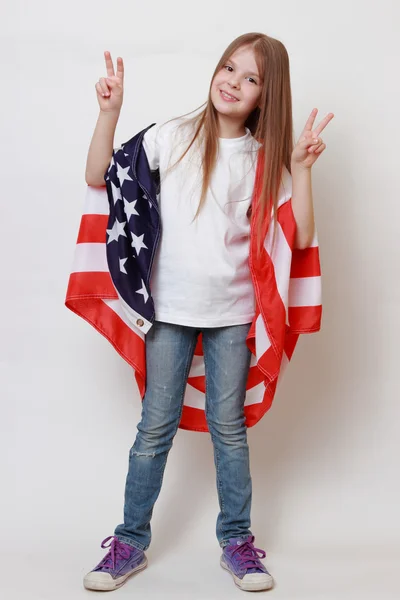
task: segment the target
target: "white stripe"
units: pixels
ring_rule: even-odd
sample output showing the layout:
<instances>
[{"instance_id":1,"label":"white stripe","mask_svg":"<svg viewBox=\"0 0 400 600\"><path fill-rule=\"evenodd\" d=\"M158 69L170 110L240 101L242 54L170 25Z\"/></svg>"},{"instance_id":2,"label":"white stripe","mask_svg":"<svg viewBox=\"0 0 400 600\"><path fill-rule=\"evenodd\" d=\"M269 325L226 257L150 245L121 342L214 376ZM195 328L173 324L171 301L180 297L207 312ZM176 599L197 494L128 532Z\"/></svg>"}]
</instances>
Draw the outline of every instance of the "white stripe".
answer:
<instances>
[{"instance_id":1,"label":"white stripe","mask_svg":"<svg viewBox=\"0 0 400 600\"><path fill-rule=\"evenodd\" d=\"M204 356L200 355L194 355L193 358L189 374L189 377L196 377L205 376L205 369Z\"/></svg>"},{"instance_id":2,"label":"white stripe","mask_svg":"<svg viewBox=\"0 0 400 600\"><path fill-rule=\"evenodd\" d=\"M321 276L314 276L316 277L294 278L290 279L289 307L313 306L317 306L321 304Z\"/></svg>"},{"instance_id":3,"label":"white stripe","mask_svg":"<svg viewBox=\"0 0 400 600\"><path fill-rule=\"evenodd\" d=\"M141 330L130 321L124 311L119 299L102 299L105 304L116 313L129 328L143 340L145 339L145 335L142 330Z\"/></svg>"},{"instance_id":4,"label":"white stripe","mask_svg":"<svg viewBox=\"0 0 400 600\"><path fill-rule=\"evenodd\" d=\"M152 327L152 323L149 321L142 315L131 308L120 295L116 289L121 307L129 321L133 326L135 332L138 326L136 321L143 321L143 325L141 325L139 329L142 333L147 334L151 327Z\"/></svg>"},{"instance_id":5,"label":"white stripe","mask_svg":"<svg viewBox=\"0 0 400 600\"><path fill-rule=\"evenodd\" d=\"M74 259L73 261L72 272L108 272L108 267L106 253L106 247L105 243L78 243L75 247Z\"/></svg>"},{"instance_id":6,"label":"white stripe","mask_svg":"<svg viewBox=\"0 0 400 600\"><path fill-rule=\"evenodd\" d=\"M256 320L255 330L256 352L257 360L259 360L264 353L270 348L271 344L264 325L263 319L261 313Z\"/></svg>"},{"instance_id":7,"label":"white stripe","mask_svg":"<svg viewBox=\"0 0 400 600\"><path fill-rule=\"evenodd\" d=\"M87 188L84 200L84 205L83 214L92 214L109 215L109 205L106 187L99 187L87 186Z\"/></svg>"},{"instance_id":8,"label":"white stripe","mask_svg":"<svg viewBox=\"0 0 400 600\"><path fill-rule=\"evenodd\" d=\"M288 306L289 284L292 253L281 225L278 221L277 225L275 241L273 250L271 254L273 235L275 227L274 222L271 221L264 244L265 249L271 258L273 264L276 284L278 292L285 308L286 322L288 325L288 317L287 310Z\"/></svg>"},{"instance_id":9,"label":"white stripe","mask_svg":"<svg viewBox=\"0 0 400 600\"><path fill-rule=\"evenodd\" d=\"M188 383L185 390L184 405L195 408L205 411L205 393L201 392L193 387Z\"/></svg>"},{"instance_id":10,"label":"white stripe","mask_svg":"<svg viewBox=\"0 0 400 600\"><path fill-rule=\"evenodd\" d=\"M244 404L245 406L262 403L265 391L265 386L263 382L260 383L248 390L246 392L245 400Z\"/></svg>"}]
</instances>

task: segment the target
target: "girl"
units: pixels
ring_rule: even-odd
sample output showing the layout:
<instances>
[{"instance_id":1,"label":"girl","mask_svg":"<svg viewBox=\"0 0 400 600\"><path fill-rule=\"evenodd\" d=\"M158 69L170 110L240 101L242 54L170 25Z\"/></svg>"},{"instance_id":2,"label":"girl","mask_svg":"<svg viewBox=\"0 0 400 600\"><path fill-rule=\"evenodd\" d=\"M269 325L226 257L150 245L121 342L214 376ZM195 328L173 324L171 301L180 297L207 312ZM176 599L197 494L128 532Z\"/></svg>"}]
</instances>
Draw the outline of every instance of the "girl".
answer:
<instances>
[{"instance_id":1,"label":"girl","mask_svg":"<svg viewBox=\"0 0 400 600\"><path fill-rule=\"evenodd\" d=\"M231 574L239 589L251 591L270 589L274 580L260 559L266 556L265 551L255 547L250 518L252 491L244 403L251 353L245 342L255 313L255 299L249 264L249 220L259 152L263 157L260 211L258 215L258 244L260 248L271 210L276 220L277 195L284 168L290 172L293 184L292 206L296 224L296 248L307 248L314 238L314 226L310 169L326 147L319 135L334 115L330 112L313 131L317 110L313 110L297 143L293 149L290 79L288 53L281 42L261 33L249 33L236 38L224 52L213 74L206 106L192 117L182 117L147 128L142 141L150 170L160 172L159 204L162 223L162 236L152 272L151 288L156 310L156 319L146 336L146 387L136 439L130 451L125 493L124 520L101 545L110 549L97 566L84 577L84 587L96 590L111 590L120 587L129 576L147 567L145 551L150 545L152 512L161 488L166 461L181 419L184 392L198 337L202 335L206 377L206 417L213 444L220 511L215 532L222 551L220 565ZM118 58L116 75L109 51L105 53L107 76L95 84L101 113L89 148L85 181L94 187L103 185L113 148L113 139L123 100L124 68L122 58ZM143 236L133 236L137 259L146 247ZM135 214L134 203L130 204L130 215ZM114 239L125 234L122 228Z\"/></svg>"}]
</instances>

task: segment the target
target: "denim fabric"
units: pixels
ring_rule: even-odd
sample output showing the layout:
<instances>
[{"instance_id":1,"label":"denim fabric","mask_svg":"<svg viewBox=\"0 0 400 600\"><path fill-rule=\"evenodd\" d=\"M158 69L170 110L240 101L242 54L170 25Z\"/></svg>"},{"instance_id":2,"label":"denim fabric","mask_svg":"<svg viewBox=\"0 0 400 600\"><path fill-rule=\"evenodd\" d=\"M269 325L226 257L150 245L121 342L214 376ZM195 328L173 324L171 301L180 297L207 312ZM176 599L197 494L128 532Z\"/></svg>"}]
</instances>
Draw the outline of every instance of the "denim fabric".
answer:
<instances>
[{"instance_id":1,"label":"denim fabric","mask_svg":"<svg viewBox=\"0 0 400 600\"><path fill-rule=\"evenodd\" d=\"M206 383L206 400L205 413L213 445L217 488L220 511L216 523L216 535L221 548L232 538L246 539L250 534L250 514L252 494L252 486L244 411L245 388L250 364L251 354L246 345L246 338L251 324L199 329L156 321L146 337L146 354L147 372L146 391L142 404L142 412L135 441L129 452L129 465L125 489L124 522L116 527L114 534L122 542L143 550L149 547L151 540L151 521L154 505L160 493L167 458L181 418L185 388L199 333L202 333Z\"/></svg>"}]
</instances>

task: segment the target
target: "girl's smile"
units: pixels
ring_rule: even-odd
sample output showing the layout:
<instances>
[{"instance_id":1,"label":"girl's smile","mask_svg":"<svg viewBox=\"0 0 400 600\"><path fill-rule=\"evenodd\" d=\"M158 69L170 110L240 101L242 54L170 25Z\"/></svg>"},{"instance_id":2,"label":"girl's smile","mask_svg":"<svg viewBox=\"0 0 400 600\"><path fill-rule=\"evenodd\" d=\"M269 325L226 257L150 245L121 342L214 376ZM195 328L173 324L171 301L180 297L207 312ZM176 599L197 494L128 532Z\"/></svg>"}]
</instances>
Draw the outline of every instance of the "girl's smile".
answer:
<instances>
[{"instance_id":1,"label":"girl's smile","mask_svg":"<svg viewBox=\"0 0 400 600\"><path fill-rule=\"evenodd\" d=\"M236 102L240 100L234 96L233 96L230 94L229 94L223 90L220 90L220 94L223 99L224 100L228 102Z\"/></svg>"}]
</instances>

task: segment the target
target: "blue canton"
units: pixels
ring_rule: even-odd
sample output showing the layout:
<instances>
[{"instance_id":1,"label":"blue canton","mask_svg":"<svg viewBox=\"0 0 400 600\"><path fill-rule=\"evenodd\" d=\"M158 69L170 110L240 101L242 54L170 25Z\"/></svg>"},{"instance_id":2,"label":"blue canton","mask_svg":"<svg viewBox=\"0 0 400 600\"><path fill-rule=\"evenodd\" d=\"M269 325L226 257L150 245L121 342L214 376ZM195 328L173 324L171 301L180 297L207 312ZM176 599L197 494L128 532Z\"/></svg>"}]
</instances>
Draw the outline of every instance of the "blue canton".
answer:
<instances>
[{"instance_id":1,"label":"blue canton","mask_svg":"<svg viewBox=\"0 0 400 600\"><path fill-rule=\"evenodd\" d=\"M156 124L152 124L137 134L119 148L114 149L111 161L104 176L110 209L107 230L106 247L108 267L113 283L122 302L122 306L132 321L146 332L154 321L155 315L154 303L150 290L150 279L153 263L161 234L161 223L159 205L160 179L159 170L151 171L142 142L145 132Z\"/></svg>"}]
</instances>

